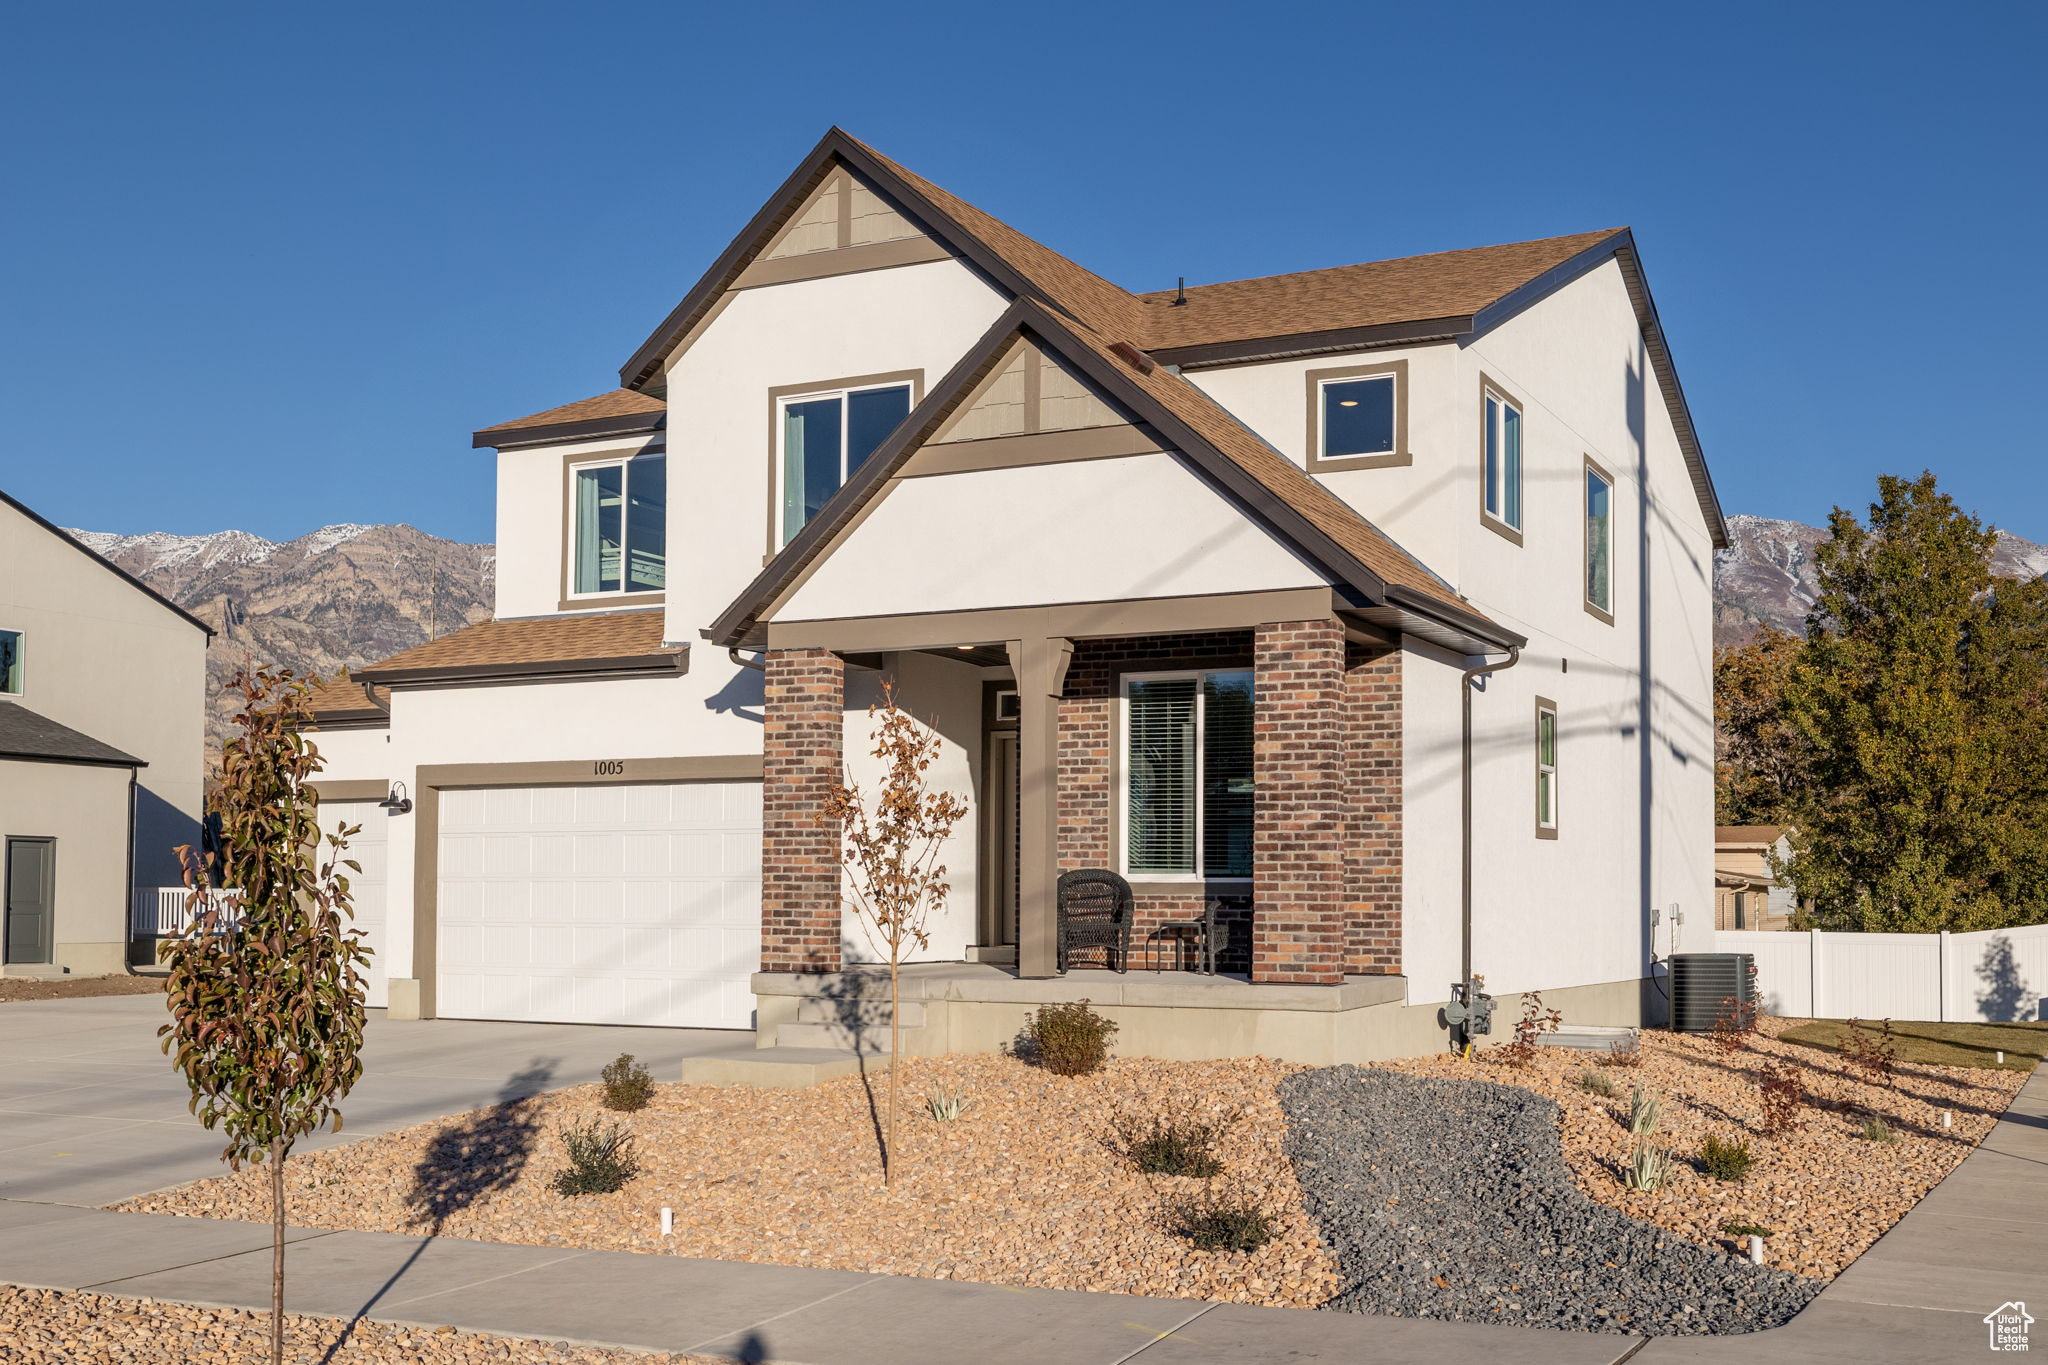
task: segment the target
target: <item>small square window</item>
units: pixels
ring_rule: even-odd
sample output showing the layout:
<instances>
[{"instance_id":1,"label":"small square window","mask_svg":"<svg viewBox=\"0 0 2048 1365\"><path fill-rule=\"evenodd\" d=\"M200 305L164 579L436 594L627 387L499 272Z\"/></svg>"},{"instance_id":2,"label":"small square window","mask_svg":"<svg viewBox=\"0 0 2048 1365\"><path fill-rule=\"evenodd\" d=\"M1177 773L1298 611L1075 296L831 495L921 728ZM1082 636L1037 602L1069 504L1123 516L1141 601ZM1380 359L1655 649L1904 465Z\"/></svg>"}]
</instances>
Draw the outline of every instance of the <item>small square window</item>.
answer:
<instances>
[{"instance_id":1,"label":"small square window","mask_svg":"<svg viewBox=\"0 0 2048 1365\"><path fill-rule=\"evenodd\" d=\"M1395 449L1395 383L1392 374L1352 380L1326 382L1322 385L1323 407L1323 459L1392 453Z\"/></svg>"},{"instance_id":2,"label":"small square window","mask_svg":"<svg viewBox=\"0 0 2048 1365\"><path fill-rule=\"evenodd\" d=\"M20 631L0 630L0 695L20 696L24 691L23 636Z\"/></svg>"}]
</instances>

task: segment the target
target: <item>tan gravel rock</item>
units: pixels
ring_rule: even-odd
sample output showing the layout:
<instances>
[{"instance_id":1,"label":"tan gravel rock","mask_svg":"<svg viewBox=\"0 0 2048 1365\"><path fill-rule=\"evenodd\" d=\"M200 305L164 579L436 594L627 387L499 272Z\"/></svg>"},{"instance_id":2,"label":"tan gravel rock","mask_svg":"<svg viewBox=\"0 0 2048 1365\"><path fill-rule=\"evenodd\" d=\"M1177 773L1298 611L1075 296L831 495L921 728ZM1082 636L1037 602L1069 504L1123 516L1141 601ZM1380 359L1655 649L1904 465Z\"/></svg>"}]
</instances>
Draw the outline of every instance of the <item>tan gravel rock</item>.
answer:
<instances>
[{"instance_id":1,"label":"tan gravel rock","mask_svg":"<svg viewBox=\"0 0 2048 1365\"><path fill-rule=\"evenodd\" d=\"M1187 1063L1118 1058L1093 1077L1059 1078L1004 1056L914 1059L905 1064L901 1157L894 1188L883 1188L876 1135L887 1079L843 1078L806 1091L662 1086L646 1111L617 1116L599 1106L599 1087L585 1086L292 1159L290 1218L301 1226L410 1232L437 1225L445 1236L823 1267L983 1282L1296 1306L1318 1306L1336 1290L1335 1267L1320 1243L1282 1149L1277 1080L1300 1067L1258 1059ZM1219 1146L1225 1187L1256 1199L1277 1218L1278 1236L1252 1254L1197 1252L1162 1227L1164 1207L1194 1181L1141 1175L1109 1147L1119 1116L1164 1109L1210 1116L1241 1112ZM633 1130L643 1173L620 1193L563 1199L548 1184L563 1162L557 1131L565 1121L622 1119ZM125 1203L124 1210L263 1220L268 1217L266 1173L250 1170ZM940 1125L925 1112L922 1096L941 1086L970 1094L974 1105L961 1120ZM675 1235L659 1235L661 1207L675 1209Z\"/></svg>"},{"instance_id":2,"label":"tan gravel rock","mask_svg":"<svg viewBox=\"0 0 2048 1365\"><path fill-rule=\"evenodd\" d=\"M1748 1045L1732 1055L1705 1037L1645 1031L1640 1067L1613 1067L1599 1054L1542 1048L1532 1066L1520 1071L1486 1058L1470 1061L1444 1056L1389 1063L1389 1068L1414 1074L1475 1077L1530 1088L1557 1101L1563 1109L1563 1149L1578 1183L1591 1198L1702 1243L1727 1244L1719 1226L1726 1221L1752 1222L1773 1229L1766 1254L1773 1265L1815 1278L1832 1279L1981 1142L2027 1077L2022 1072L1902 1065L1892 1086L1874 1084L1836 1055L1776 1041L1774 1034L1800 1021L1766 1019ZM1626 1126L1632 1087L1639 1084L1663 1097L1658 1143L1681 1160L1670 1183L1654 1194L1631 1190L1619 1178L1633 1145ZM1795 1130L1775 1137L1759 1132L1757 1072L1771 1059L1800 1068L1810 1100ZM1747 1140L1757 1159L1744 1183L1724 1185L1688 1165L1709 1133ZM1898 1136L1893 1143L1872 1142L1856 1136L1871 1116L1882 1116ZM1612 1100L1586 1092L1578 1082L1589 1069L1605 1074L1619 1092ZM1953 1113L1952 1128L1942 1127L1943 1110Z\"/></svg>"},{"instance_id":3,"label":"tan gravel rock","mask_svg":"<svg viewBox=\"0 0 2048 1365\"><path fill-rule=\"evenodd\" d=\"M270 1320L267 1314L186 1306L100 1295L0 1287L0 1360L13 1365L181 1365L198 1360L218 1365L268 1365ZM354 1324L319 1317L287 1315L284 1358L295 1365L394 1365L415 1361L427 1365L707 1365L717 1365L710 1357L618 1351L434 1329L402 1328L365 1321Z\"/></svg>"}]
</instances>

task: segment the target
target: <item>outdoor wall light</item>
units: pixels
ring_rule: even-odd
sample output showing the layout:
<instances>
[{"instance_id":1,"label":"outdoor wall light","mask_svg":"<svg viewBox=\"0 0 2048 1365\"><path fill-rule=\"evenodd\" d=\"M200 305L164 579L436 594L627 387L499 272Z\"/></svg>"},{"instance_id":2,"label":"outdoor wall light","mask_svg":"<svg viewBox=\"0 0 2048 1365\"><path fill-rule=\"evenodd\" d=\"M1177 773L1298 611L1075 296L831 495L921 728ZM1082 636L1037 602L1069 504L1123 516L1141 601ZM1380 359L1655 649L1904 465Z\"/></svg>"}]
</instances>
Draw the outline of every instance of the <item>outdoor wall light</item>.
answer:
<instances>
[{"instance_id":1,"label":"outdoor wall light","mask_svg":"<svg viewBox=\"0 0 2048 1365\"><path fill-rule=\"evenodd\" d=\"M409 797L405 784L401 781L393 783L388 795L378 803L379 808L395 814L409 813L413 808L413 803Z\"/></svg>"}]
</instances>

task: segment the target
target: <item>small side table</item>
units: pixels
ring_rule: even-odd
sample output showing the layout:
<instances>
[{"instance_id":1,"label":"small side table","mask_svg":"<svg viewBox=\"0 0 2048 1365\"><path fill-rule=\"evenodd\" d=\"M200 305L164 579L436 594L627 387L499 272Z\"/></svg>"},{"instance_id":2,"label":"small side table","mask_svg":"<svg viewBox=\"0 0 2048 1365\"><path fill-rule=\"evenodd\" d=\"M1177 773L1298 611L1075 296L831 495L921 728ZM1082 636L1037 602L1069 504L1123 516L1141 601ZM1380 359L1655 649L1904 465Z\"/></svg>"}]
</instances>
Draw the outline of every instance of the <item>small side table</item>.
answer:
<instances>
[{"instance_id":1,"label":"small side table","mask_svg":"<svg viewBox=\"0 0 2048 1365\"><path fill-rule=\"evenodd\" d=\"M1158 926L1152 935L1153 959L1156 965L1156 945L1163 939L1170 937L1174 943L1192 942L1195 952L1196 972L1212 976L1216 975L1219 944L1218 904L1211 898L1199 919L1167 921Z\"/></svg>"}]
</instances>

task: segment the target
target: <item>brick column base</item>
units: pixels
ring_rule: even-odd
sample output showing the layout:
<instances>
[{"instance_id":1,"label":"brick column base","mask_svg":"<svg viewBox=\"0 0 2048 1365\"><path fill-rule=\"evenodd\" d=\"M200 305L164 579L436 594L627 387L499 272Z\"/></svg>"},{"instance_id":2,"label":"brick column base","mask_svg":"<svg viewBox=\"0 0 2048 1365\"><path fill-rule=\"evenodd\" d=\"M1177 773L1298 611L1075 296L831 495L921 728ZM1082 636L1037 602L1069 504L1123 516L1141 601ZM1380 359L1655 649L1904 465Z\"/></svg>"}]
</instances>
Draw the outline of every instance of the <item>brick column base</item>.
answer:
<instances>
[{"instance_id":1,"label":"brick column base","mask_svg":"<svg viewBox=\"0 0 2048 1365\"><path fill-rule=\"evenodd\" d=\"M1349 651L1345 676L1345 765L1348 835L1346 840L1348 971L1354 974L1397 974L1402 971L1403 783L1402 653L1398 647L1375 650L1354 646Z\"/></svg>"},{"instance_id":2,"label":"brick column base","mask_svg":"<svg viewBox=\"0 0 2048 1365\"><path fill-rule=\"evenodd\" d=\"M762 970L769 972L832 972L841 969L841 838L838 826L824 821L827 799L844 777L844 662L837 654L821 649L769 650L765 655L762 905Z\"/></svg>"},{"instance_id":3,"label":"brick column base","mask_svg":"<svg viewBox=\"0 0 2048 1365\"><path fill-rule=\"evenodd\" d=\"M1344 740L1346 642L1342 628L1334 619L1261 624L1255 634L1253 980L1273 983L1337 984L1347 967Z\"/></svg>"}]
</instances>

